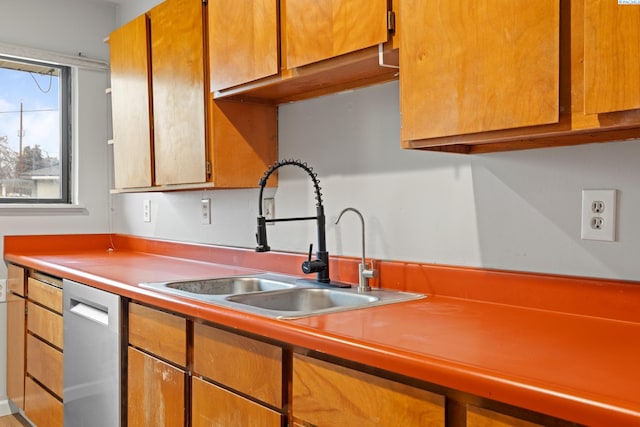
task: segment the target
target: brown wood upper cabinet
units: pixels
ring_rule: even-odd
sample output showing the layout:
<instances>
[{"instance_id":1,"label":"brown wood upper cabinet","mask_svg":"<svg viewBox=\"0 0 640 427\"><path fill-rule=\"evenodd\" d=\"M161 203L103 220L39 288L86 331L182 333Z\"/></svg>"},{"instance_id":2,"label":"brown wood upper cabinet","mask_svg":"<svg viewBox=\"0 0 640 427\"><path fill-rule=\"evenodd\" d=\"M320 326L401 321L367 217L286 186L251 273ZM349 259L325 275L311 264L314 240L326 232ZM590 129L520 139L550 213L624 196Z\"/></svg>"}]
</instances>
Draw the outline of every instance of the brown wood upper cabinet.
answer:
<instances>
[{"instance_id":1,"label":"brown wood upper cabinet","mask_svg":"<svg viewBox=\"0 0 640 427\"><path fill-rule=\"evenodd\" d=\"M152 148L150 101L151 81L149 77L150 61L148 19L146 15L142 15L111 33L109 40L110 47L111 89L113 131L114 173L115 188L148 187L152 186Z\"/></svg>"},{"instance_id":2,"label":"brown wood upper cabinet","mask_svg":"<svg viewBox=\"0 0 640 427\"><path fill-rule=\"evenodd\" d=\"M321 0L312 2L305 0L262 0L250 2L238 2L234 0L209 0L209 28L211 87L215 98L237 95L268 100L277 103L301 99L348 88L395 79L397 70L378 65L378 45L384 43L387 54L394 49L392 35L389 1L385 0ZM385 60L394 61L393 55Z\"/></svg>"},{"instance_id":3,"label":"brown wood upper cabinet","mask_svg":"<svg viewBox=\"0 0 640 427\"><path fill-rule=\"evenodd\" d=\"M526 3L498 0L484 4L455 1L403 0L400 9L401 36L400 57L400 97L402 116L402 147L473 153L610 141L640 136L640 57L636 54L640 47L640 7L619 5L613 0L544 0Z\"/></svg>"},{"instance_id":4,"label":"brown wood upper cabinet","mask_svg":"<svg viewBox=\"0 0 640 427\"><path fill-rule=\"evenodd\" d=\"M264 104L242 103L230 100L214 101L210 93L209 82L208 37L205 25L210 7L199 0L166 0L144 14L110 34L113 119L115 186L119 191L175 190L214 187L235 188L257 186L262 173L277 157L277 114L275 106Z\"/></svg>"}]
</instances>

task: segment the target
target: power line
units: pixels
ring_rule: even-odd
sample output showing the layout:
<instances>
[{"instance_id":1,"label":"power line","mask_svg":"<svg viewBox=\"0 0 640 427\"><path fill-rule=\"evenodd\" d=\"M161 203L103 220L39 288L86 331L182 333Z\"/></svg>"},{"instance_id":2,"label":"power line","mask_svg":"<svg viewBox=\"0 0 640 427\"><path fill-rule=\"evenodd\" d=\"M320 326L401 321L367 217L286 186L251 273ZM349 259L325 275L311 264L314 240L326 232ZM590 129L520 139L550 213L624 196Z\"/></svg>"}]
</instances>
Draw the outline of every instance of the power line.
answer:
<instances>
[{"instance_id":1,"label":"power line","mask_svg":"<svg viewBox=\"0 0 640 427\"><path fill-rule=\"evenodd\" d=\"M37 109L33 110L24 110L21 112L51 112L60 111L57 109ZM0 114L11 113L19 113L22 111L18 110L14 110L16 111L0 111Z\"/></svg>"}]
</instances>

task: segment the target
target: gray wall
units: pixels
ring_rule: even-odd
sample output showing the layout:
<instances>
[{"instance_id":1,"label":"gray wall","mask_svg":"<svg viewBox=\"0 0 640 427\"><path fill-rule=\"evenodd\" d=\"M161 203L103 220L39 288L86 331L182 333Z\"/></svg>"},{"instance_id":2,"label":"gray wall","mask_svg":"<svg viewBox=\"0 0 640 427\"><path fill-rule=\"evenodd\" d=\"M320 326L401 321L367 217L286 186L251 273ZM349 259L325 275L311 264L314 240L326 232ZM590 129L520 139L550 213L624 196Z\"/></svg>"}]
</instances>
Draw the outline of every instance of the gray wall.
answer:
<instances>
[{"instance_id":1,"label":"gray wall","mask_svg":"<svg viewBox=\"0 0 640 427\"><path fill-rule=\"evenodd\" d=\"M343 207L352 206L361 210L366 219L368 255L378 258L610 278L640 279L640 267L633 257L640 252L640 225L634 221L640 208L640 173L635 161L640 157L640 144L636 141L469 156L462 155L401 150L399 146L400 119L397 82L281 106L279 114L279 158L300 158L314 167L321 181L328 220L327 230L329 250L333 254L360 255L360 226L355 216L345 217L337 228L332 222ZM251 247L255 244L254 236L258 194L256 189L116 196L116 228L120 232L171 239ZM618 242L584 241L580 239L581 193L582 188L615 188L619 190ZM279 188L275 192L277 216L298 216L314 214L310 181L297 168L281 168ZM268 229L269 241L273 249L306 252L309 242L315 242L314 224L304 222L279 224ZM212 225L200 225L198 200L203 197L212 198ZM144 198L152 200L152 223L142 222L142 206Z\"/></svg>"}]
</instances>

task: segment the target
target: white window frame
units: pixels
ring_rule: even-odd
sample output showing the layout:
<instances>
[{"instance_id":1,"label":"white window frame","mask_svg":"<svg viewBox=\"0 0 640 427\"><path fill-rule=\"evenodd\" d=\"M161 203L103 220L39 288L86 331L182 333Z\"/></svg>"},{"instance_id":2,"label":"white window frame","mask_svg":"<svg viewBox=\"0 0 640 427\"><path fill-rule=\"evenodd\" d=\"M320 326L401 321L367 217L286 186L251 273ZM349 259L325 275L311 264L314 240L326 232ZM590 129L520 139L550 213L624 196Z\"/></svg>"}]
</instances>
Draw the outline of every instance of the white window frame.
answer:
<instances>
[{"instance_id":1,"label":"white window frame","mask_svg":"<svg viewBox=\"0 0 640 427\"><path fill-rule=\"evenodd\" d=\"M77 148L77 138L72 131L72 122L77 116L77 94L72 93L69 97L70 104L68 113L69 133L68 180L68 202L62 203L40 202L36 201L27 203L14 203L6 202L0 203L0 215L18 215L31 214L35 211L42 215L55 214L67 214L86 213L86 208L78 203L77 185L75 185L77 178L76 173L78 169L77 158L74 153ZM70 67L69 90L77 90L77 69L83 69L103 71L108 71L108 62L92 59L81 56L75 56L31 48L13 45L0 42L0 56L21 60L41 62Z\"/></svg>"}]
</instances>

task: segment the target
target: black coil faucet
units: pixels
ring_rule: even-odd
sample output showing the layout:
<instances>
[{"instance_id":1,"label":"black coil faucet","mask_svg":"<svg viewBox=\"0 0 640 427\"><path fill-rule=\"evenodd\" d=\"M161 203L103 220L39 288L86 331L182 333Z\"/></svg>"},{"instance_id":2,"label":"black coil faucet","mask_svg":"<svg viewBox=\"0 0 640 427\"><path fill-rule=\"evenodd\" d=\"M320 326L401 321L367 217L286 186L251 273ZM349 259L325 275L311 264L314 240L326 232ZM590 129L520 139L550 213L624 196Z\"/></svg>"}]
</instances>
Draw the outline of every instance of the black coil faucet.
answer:
<instances>
[{"instance_id":1,"label":"black coil faucet","mask_svg":"<svg viewBox=\"0 0 640 427\"><path fill-rule=\"evenodd\" d=\"M313 244L310 245L308 259L302 263L302 270L305 274L316 273L318 282L325 284L331 284L329 273L329 255L326 249L325 217L321 189L317 175L311 167L299 160L290 159L275 162L264 174L259 183L260 187L259 196L259 208L257 220L257 230L256 237L257 243L256 252L266 252L270 250L267 240L266 224L272 222L316 220L317 224L317 233L318 245L315 260L311 260ZM296 166L304 170L310 177L314 185L316 204L316 216L306 217L280 218L266 219L263 214L263 191L267 181L274 171L285 165Z\"/></svg>"}]
</instances>

